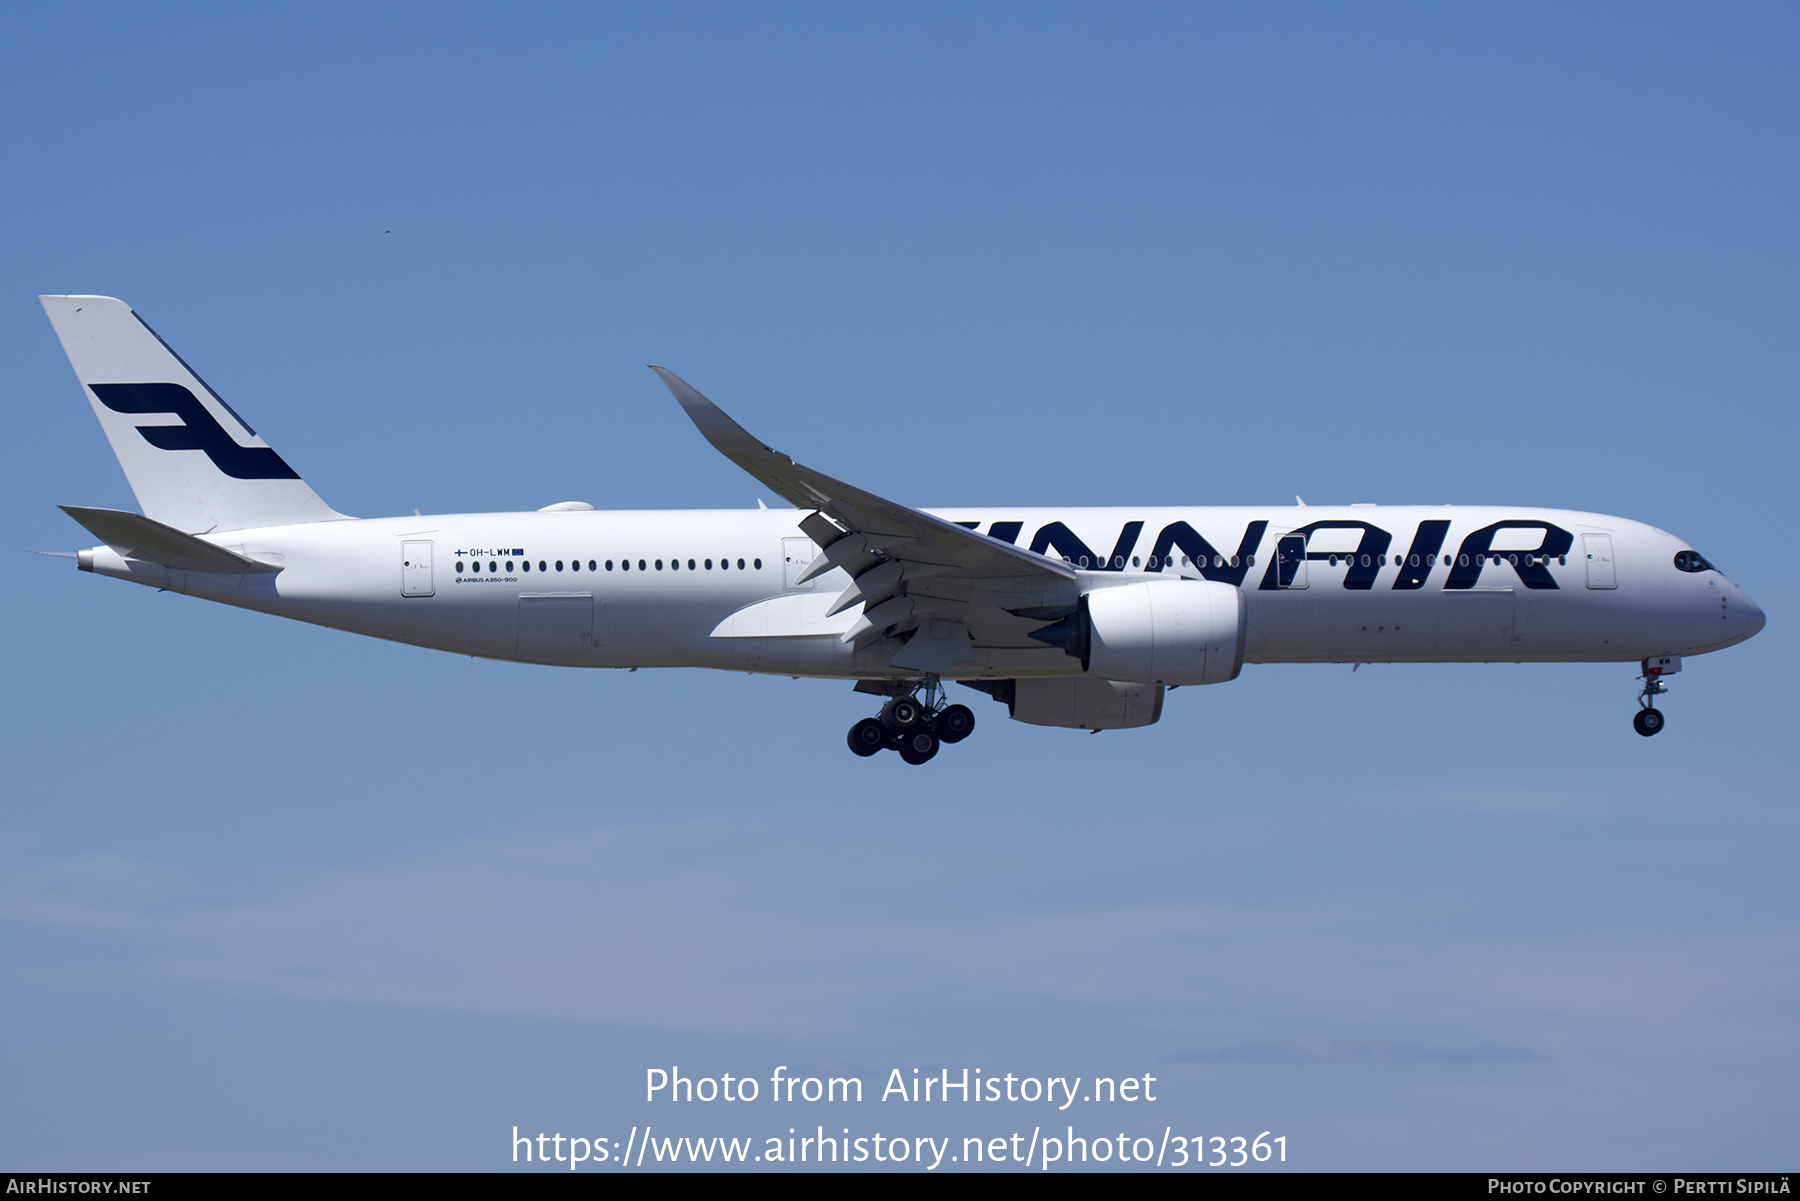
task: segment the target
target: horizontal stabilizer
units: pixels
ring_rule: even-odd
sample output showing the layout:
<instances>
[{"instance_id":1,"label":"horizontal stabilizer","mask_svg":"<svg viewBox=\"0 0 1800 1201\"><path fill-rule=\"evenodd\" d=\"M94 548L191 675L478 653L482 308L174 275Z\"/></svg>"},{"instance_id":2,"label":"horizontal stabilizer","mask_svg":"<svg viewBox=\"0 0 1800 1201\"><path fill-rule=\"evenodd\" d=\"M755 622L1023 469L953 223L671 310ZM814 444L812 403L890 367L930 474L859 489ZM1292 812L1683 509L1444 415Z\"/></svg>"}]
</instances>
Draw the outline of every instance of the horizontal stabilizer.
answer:
<instances>
[{"instance_id":1,"label":"horizontal stabilizer","mask_svg":"<svg viewBox=\"0 0 1800 1201\"><path fill-rule=\"evenodd\" d=\"M110 509L60 506L65 512L121 555L182 570L227 574L272 573L282 568L255 561L139 514Z\"/></svg>"}]
</instances>

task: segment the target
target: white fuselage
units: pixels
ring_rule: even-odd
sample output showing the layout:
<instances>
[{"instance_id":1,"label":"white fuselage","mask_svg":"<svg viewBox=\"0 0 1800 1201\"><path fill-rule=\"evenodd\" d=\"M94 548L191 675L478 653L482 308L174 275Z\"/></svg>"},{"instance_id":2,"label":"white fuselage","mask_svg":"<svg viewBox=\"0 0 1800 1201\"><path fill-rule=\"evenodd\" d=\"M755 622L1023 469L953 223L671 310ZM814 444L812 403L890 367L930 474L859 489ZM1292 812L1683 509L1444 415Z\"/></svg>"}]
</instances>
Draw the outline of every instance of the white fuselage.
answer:
<instances>
[{"instance_id":1,"label":"white fuselage","mask_svg":"<svg viewBox=\"0 0 1800 1201\"><path fill-rule=\"evenodd\" d=\"M1683 571L1673 561L1687 545L1669 533L1626 519L1571 511L1480 506L1172 508L968 509L934 515L1069 561L1078 571L1074 592L1172 576L1223 579L1240 587L1247 607L1245 662L1633 661L1664 654L1693 655L1733 645L1763 628L1762 611L1716 570ZM216 534L206 540L281 569L239 576L184 572L121 557L103 547L82 554L85 569L360 634L474 656L569 666L688 667L846 678L916 675L889 667L891 638L857 649L841 640L857 613L824 614L850 581L838 570L799 585L794 578L818 550L796 524L804 512L782 511L551 511L326 521ZM964 600L978 669L957 669L952 676L1002 678L1080 674L1078 661L1022 635L1014 594L975 581L953 585L950 597ZM1564 534L1569 544L1561 555L1534 554ZM1044 606L1074 598L1043 593ZM1486 551L1463 553L1472 536Z\"/></svg>"}]
</instances>

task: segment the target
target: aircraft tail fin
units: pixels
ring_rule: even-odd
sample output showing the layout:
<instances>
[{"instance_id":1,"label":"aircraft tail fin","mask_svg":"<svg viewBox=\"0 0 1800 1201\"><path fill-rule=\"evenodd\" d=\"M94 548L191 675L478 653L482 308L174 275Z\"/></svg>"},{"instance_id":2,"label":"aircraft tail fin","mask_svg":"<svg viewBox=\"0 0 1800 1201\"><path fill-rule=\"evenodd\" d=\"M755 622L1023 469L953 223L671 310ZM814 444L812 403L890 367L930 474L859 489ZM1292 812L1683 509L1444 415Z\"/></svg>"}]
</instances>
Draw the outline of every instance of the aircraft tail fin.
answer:
<instances>
[{"instance_id":1,"label":"aircraft tail fin","mask_svg":"<svg viewBox=\"0 0 1800 1201\"><path fill-rule=\"evenodd\" d=\"M39 297L144 514L159 523L189 533L347 519L333 510L125 303L107 296L43 296Z\"/></svg>"}]
</instances>

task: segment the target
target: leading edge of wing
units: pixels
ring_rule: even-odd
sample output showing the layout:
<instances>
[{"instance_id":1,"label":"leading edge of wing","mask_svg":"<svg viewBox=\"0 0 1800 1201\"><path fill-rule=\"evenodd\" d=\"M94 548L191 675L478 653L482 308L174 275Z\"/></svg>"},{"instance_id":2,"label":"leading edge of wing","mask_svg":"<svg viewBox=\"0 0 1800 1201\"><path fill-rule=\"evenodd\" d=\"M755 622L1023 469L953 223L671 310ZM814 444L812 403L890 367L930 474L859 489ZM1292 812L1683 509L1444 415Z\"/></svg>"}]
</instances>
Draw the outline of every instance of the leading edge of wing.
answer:
<instances>
[{"instance_id":1,"label":"leading edge of wing","mask_svg":"<svg viewBox=\"0 0 1800 1201\"><path fill-rule=\"evenodd\" d=\"M979 576L1049 575L1072 580L1076 574L1069 565L1009 544L863 490L806 467L759 441L707 398L668 369L652 364L649 368L656 373L705 438L725 456L797 507L820 511L850 532L909 540L888 552L896 558L952 566Z\"/></svg>"}]
</instances>

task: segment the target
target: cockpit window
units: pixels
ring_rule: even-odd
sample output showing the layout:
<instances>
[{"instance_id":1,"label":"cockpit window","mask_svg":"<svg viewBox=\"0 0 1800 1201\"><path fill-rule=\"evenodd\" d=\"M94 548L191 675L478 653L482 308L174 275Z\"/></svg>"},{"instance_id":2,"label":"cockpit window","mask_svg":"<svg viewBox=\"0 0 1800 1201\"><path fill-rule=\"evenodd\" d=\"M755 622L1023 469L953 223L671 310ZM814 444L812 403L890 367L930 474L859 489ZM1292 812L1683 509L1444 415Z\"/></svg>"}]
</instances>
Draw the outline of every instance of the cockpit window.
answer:
<instances>
[{"instance_id":1,"label":"cockpit window","mask_svg":"<svg viewBox=\"0 0 1800 1201\"><path fill-rule=\"evenodd\" d=\"M1684 550L1677 553L1674 559L1674 565L1683 572L1694 573L1711 570L1717 570L1697 552L1690 550Z\"/></svg>"}]
</instances>

